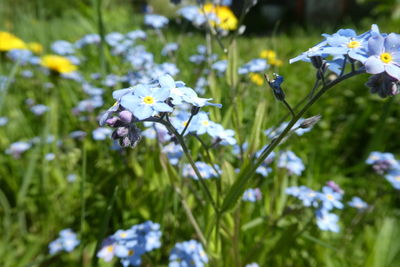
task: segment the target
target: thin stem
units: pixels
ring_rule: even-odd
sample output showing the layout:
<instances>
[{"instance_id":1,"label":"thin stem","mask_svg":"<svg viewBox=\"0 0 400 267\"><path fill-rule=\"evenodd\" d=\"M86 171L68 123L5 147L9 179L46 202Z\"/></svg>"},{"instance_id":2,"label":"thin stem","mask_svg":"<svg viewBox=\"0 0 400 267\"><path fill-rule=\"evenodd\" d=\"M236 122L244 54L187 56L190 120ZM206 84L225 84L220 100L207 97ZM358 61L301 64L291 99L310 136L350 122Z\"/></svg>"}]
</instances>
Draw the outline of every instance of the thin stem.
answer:
<instances>
[{"instance_id":1,"label":"thin stem","mask_svg":"<svg viewBox=\"0 0 400 267\"><path fill-rule=\"evenodd\" d=\"M180 135L183 136L184 136L184 135L190 124L192 120L195 115L194 114L190 114L192 115L190 116L188 121L187 122L187 123L182 131Z\"/></svg>"},{"instance_id":2,"label":"thin stem","mask_svg":"<svg viewBox=\"0 0 400 267\"><path fill-rule=\"evenodd\" d=\"M288 124L284 130L280 133L278 137L274 138L270 144L262 151L261 155L256 162L252 165L248 166L240 173L238 178L238 182L234 185L236 190L230 191L225 199L222 207L221 212L226 212L233 203L235 203L246 183L252 178L255 173L256 169L261 165L268 156L280 143L290 131L295 124L308 109L326 92L331 88L342 81L357 75L366 72L362 69L354 72L351 72L343 76L338 78L326 85L311 99L307 103Z\"/></svg>"},{"instance_id":3,"label":"thin stem","mask_svg":"<svg viewBox=\"0 0 400 267\"><path fill-rule=\"evenodd\" d=\"M201 243L206 247L207 247L207 242L191 210L189 206L185 200L180 189L176 187L174 187L175 190L180 197L182 205L188 218L190 222L194 228L199 238Z\"/></svg>"},{"instance_id":4,"label":"thin stem","mask_svg":"<svg viewBox=\"0 0 400 267\"><path fill-rule=\"evenodd\" d=\"M293 118L294 116L295 118L295 113L288 103L286 102L288 101L284 100L282 101L287 108L290 112Z\"/></svg>"},{"instance_id":5,"label":"thin stem","mask_svg":"<svg viewBox=\"0 0 400 267\"><path fill-rule=\"evenodd\" d=\"M160 123L164 125L170 132L174 134L178 142L181 146L183 150L185 155L187 158L197 177L200 182L201 186L205 193L215 212L218 214L219 210L211 194L211 193L206 184L192 157L191 156L190 152L183 138L177 131L170 122L168 117L170 116L166 115L166 120L168 121L161 120L158 118L152 117L145 120L143 121L151 121Z\"/></svg>"}]
</instances>

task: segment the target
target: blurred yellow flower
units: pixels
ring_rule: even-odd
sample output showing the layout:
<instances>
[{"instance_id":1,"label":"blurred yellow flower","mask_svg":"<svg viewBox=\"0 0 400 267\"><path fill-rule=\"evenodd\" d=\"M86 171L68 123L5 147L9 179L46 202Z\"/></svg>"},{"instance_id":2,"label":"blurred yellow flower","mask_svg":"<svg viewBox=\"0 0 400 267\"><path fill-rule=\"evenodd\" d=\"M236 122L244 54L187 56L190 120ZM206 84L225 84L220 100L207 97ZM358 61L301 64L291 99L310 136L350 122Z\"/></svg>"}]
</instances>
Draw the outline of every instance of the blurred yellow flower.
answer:
<instances>
[{"instance_id":1,"label":"blurred yellow flower","mask_svg":"<svg viewBox=\"0 0 400 267\"><path fill-rule=\"evenodd\" d=\"M53 71L55 71L59 73L68 73L77 70L77 66L72 64L72 62L67 58L61 56L53 55L46 55L41 58L41 65Z\"/></svg>"},{"instance_id":2,"label":"blurred yellow flower","mask_svg":"<svg viewBox=\"0 0 400 267\"><path fill-rule=\"evenodd\" d=\"M271 50L262 50L260 53L260 57L263 58L267 59L269 65L275 66L279 67L283 65L283 61L279 59L277 59L277 55L275 51Z\"/></svg>"},{"instance_id":3,"label":"blurred yellow flower","mask_svg":"<svg viewBox=\"0 0 400 267\"><path fill-rule=\"evenodd\" d=\"M264 81L264 79L260 74L254 73L250 73L249 76L251 81L255 84L259 86L263 85Z\"/></svg>"},{"instance_id":4,"label":"blurred yellow flower","mask_svg":"<svg viewBox=\"0 0 400 267\"><path fill-rule=\"evenodd\" d=\"M229 7L225 6L216 6L210 3L204 5L204 11L207 16L214 14L215 14L219 21L218 23L213 20L210 21L212 26L217 26L222 29L225 30L233 30L237 29L238 25L238 20L234 14L230 9Z\"/></svg>"},{"instance_id":5,"label":"blurred yellow flower","mask_svg":"<svg viewBox=\"0 0 400 267\"><path fill-rule=\"evenodd\" d=\"M0 51L8 51L14 49L25 49L26 47L25 43L19 38L12 34L7 32L1 32L0 30Z\"/></svg>"},{"instance_id":6,"label":"blurred yellow flower","mask_svg":"<svg viewBox=\"0 0 400 267\"><path fill-rule=\"evenodd\" d=\"M43 46L39 43L35 42L31 42L27 44L28 48L28 49L37 54L41 54L43 50Z\"/></svg>"}]
</instances>

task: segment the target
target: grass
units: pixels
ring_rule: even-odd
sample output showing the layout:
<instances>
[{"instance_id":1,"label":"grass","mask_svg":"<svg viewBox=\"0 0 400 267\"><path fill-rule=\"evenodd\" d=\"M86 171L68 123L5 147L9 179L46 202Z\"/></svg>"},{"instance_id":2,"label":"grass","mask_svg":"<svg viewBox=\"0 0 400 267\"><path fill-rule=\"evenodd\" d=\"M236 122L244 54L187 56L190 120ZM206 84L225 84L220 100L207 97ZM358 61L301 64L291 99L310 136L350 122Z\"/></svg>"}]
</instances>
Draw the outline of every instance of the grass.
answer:
<instances>
[{"instance_id":1,"label":"grass","mask_svg":"<svg viewBox=\"0 0 400 267\"><path fill-rule=\"evenodd\" d=\"M34 68L14 65L9 61L1 61L0 75L11 76L16 67L16 77L3 99L4 105L1 115L9 118L9 124L0 128L0 151L5 151L11 142L52 135L63 144L40 142L17 160L3 153L0 159L0 220L0 266L93 266L98 264L93 257L101 239L117 231L149 219L160 224L163 234L162 247L143 258L144 266L166 266L169 253L175 243L199 237L187 214L193 214L207 242L207 250L212 266L243 266L248 263L257 262L262 266L394 266L400 260L400 248L395 238L399 232L399 194L383 178L376 175L364 164L365 157L373 150L394 152L397 156L399 150L397 121L399 98L381 99L370 94L364 84L368 75L363 75L342 83L329 92L308 112L307 116L322 114L322 120L311 132L299 137L293 136L275 151L291 149L305 162L306 170L299 178L277 168L268 178L254 177L246 187L260 187L265 197L255 204L242 202L222 217L218 236L214 232L215 219L212 208L206 202L198 183L181 177L179 170L170 165L154 140L142 140L137 148L118 151L110 149L111 141L94 141L90 132L99 126L96 117L101 110L86 114L88 121L81 121L71 111L77 102L87 97L78 83L48 76ZM237 88L230 87L231 80L211 74L208 78L210 83L206 96L210 96L223 105L223 109L208 108L212 118L227 128L235 129L239 140L251 142L247 158L268 142L262 131L276 124L286 112L284 106L275 101L269 87L252 85L245 77L240 78ZM273 49L285 63L278 71L285 77L284 87L288 102L293 105L309 92L315 76L311 66L305 63L287 64L288 59L307 49L320 40L320 31L305 32L299 29L266 37L240 37L237 41L238 65L257 57L261 49ZM1 30L8 30L28 41L39 41L49 51L51 42L60 39L75 41L85 34L98 31L94 9L68 9L60 16L43 16L23 6L13 7L13 16L0 16ZM346 201L357 194L372 206L368 211L360 214L350 208L337 212L340 216L341 233L337 234L319 231L316 227L311 210L299 207L298 202L283 192L288 185L306 185L317 191L329 180L334 180L344 188ZM163 32L167 41L179 41L180 47L175 60L181 72L175 77L193 87L197 77L198 68L187 60L196 50L197 44L205 44L203 32L195 31L182 35L178 25ZM219 148L211 151L211 158L222 167L223 173L219 184L212 181L206 181L219 204L235 180L234 168L240 168L242 163L229 154L229 149ZM103 11L106 32L119 31L123 33L142 27L142 15L130 13L130 7L117 5ZM49 257L47 246L63 228L71 228L78 233L82 243L78 250ZM172 60L159 54L163 46L154 32L148 30L149 38L143 43L159 63ZM79 69L85 76L101 70L97 51L93 49L84 55L88 58ZM105 57L112 73L123 74L131 69L119 59L114 57L106 50ZM48 105L51 111L40 117L33 115L25 103L26 98ZM194 159L207 161L205 152L193 138L188 141ZM84 130L89 134L83 141L73 140L67 136L73 130ZM112 105L111 90L106 88L104 109ZM35 78L27 79L20 75L23 69L33 69ZM70 172L78 175L77 181L70 183L65 179ZM57 159L49 162L43 157L50 152L55 153ZM223 52L215 42L212 49L223 58ZM43 85L52 81L56 87L47 90ZM100 261L100 266L112 266ZM367 26L358 31L369 30Z\"/></svg>"}]
</instances>

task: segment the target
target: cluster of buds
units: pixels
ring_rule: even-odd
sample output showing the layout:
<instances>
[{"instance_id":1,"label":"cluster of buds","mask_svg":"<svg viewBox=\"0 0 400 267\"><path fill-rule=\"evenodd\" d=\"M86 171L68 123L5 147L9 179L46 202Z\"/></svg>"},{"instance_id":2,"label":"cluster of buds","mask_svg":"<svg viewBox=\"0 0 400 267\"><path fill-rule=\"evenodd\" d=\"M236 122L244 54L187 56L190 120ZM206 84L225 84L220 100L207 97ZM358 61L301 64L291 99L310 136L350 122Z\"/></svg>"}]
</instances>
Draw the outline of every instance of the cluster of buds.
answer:
<instances>
[{"instance_id":1,"label":"cluster of buds","mask_svg":"<svg viewBox=\"0 0 400 267\"><path fill-rule=\"evenodd\" d=\"M115 111L115 115L104 120L104 124L114 128L112 135L112 139L117 140L122 147L135 147L141 138L140 131L133 122L137 121L137 117L136 119L131 112L127 110L122 110L119 106ZM107 114L108 116L111 114Z\"/></svg>"}]
</instances>

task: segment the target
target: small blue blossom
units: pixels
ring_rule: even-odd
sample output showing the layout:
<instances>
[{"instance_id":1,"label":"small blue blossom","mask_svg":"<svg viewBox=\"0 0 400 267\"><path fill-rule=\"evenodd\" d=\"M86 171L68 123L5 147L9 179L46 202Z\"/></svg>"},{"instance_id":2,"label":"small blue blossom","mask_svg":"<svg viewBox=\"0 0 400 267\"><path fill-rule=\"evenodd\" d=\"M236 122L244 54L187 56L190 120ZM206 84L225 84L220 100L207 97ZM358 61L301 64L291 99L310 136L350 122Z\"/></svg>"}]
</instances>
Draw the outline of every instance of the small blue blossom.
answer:
<instances>
[{"instance_id":1,"label":"small blue blossom","mask_svg":"<svg viewBox=\"0 0 400 267\"><path fill-rule=\"evenodd\" d=\"M184 241L186 242L177 243L172 250L169 257L169 267L204 267L208 262L208 258L201 244L194 240Z\"/></svg>"},{"instance_id":2,"label":"small blue blossom","mask_svg":"<svg viewBox=\"0 0 400 267\"><path fill-rule=\"evenodd\" d=\"M252 202L256 202L256 201L261 199L262 198L262 194L260 189L258 188L253 188L255 189L250 188L245 191L242 198L245 201Z\"/></svg>"},{"instance_id":3,"label":"small blue blossom","mask_svg":"<svg viewBox=\"0 0 400 267\"><path fill-rule=\"evenodd\" d=\"M371 152L366 161L366 164L371 165L375 172L382 175L391 169L400 168L400 163L397 161L392 153L384 153L376 151L372 151L374 152Z\"/></svg>"},{"instance_id":4,"label":"small blue blossom","mask_svg":"<svg viewBox=\"0 0 400 267\"><path fill-rule=\"evenodd\" d=\"M390 182L393 187L398 190L400 190L400 169L396 168L391 170L385 175L385 179L389 182Z\"/></svg>"},{"instance_id":5,"label":"small blue blossom","mask_svg":"<svg viewBox=\"0 0 400 267\"><path fill-rule=\"evenodd\" d=\"M201 11L198 6L191 5L187 6L184 6L176 12L187 20L191 22L194 26L199 27L203 25L207 22L207 18L206 17Z\"/></svg>"},{"instance_id":6,"label":"small blue blossom","mask_svg":"<svg viewBox=\"0 0 400 267\"><path fill-rule=\"evenodd\" d=\"M322 193L319 193L318 197L322 202L322 208L328 211L332 210L334 208L342 209L343 205L341 201L342 197L342 194L335 192L332 188L325 186L322 189Z\"/></svg>"},{"instance_id":7,"label":"small blue blossom","mask_svg":"<svg viewBox=\"0 0 400 267\"><path fill-rule=\"evenodd\" d=\"M147 36L146 32L145 32L141 30L136 30L132 31L126 34L126 37L133 40L140 39L144 40L148 37Z\"/></svg>"},{"instance_id":8,"label":"small blue blossom","mask_svg":"<svg viewBox=\"0 0 400 267\"><path fill-rule=\"evenodd\" d=\"M146 85L139 85L134 87L133 94L129 94L125 95L121 98L121 106L133 113L133 115L139 119L139 120L143 120L148 118L159 112L171 112L173 111L172 107L168 106L164 101L170 96L170 90L163 88L144 86Z\"/></svg>"},{"instance_id":9,"label":"small blue blossom","mask_svg":"<svg viewBox=\"0 0 400 267\"><path fill-rule=\"evenodd\" d=\"M3 126L7 124L8 122L8 118L6 117L0 117L0 126Z\"/></svg>"},{"instance_id":10,"label":"small blue blossom","mask_svg":"<svg viewBox=\"0 0 400 267\"><path fill-rule=\"evenodd\" d=\"M92 132L93 138L95 140L104 140L108 138L106 137L111 137L112 130L108 128L102 127L100 127L96 129Z\"/></svg>"},{"instance_id":11,"label":"small blue blossom","mask_svg":"<svg viewBox=\"0 0 400 267\"><path fill-rule=\"evenodd\" d=\"M356 208L359 210L364 210L368 208L368 204L361 199L362 198L357 197L353 197L351 201L349 202L348 203L349 206Z\"/></svg>"},{"instance_id":12,"label":"small blue blossom","mask_svg":"<svg viewBox=\"0 0 400 267\"><path fill-rule=\"evenodd\" d=\"M197 161L195 164L200 173L200 174L204 179L217 178L219 174L215 171L213 167L203 162ZM184 177L188 177L194 179L194 180L198 180L198 178L194 170L190 164L185 164L183 167L182 174ZM214 164L215 169L220 173L220 169L218 165Z\"/></svg>"},{"instance_id":13,"label":"small blue blossom","mask_svg":"<svg viewBox=\"0 0 400 267\"><path fill-rule=\"evenodd\" d=\"M31 143L20 141L18 142L12 143L9 147L5 152L7 154L11 155L15 158L20 158L21 154L30 149L32 145L31 144Z\"/></svg>"},{"instance_id":14,"label":"small blue blossom","mask_svg":"<svg viewBox=\"0 0 400 267\"><path fill-rule=\"evenodd\" d=\"M77 235L70 229L65 229L61 231L60 230L59 236L60 237L50 243L49 246L50 255L53 255L61 251L72 252L80 243L81 242L77 239Z\"/></svg>"},{"instance_id":15,"label":"small blue blossom","mask_svg":"<svg viewBox=\"0 0 400 267\"><path fill-rule=\"evenodd\" d=\"M178 43L167 43L162 50L161 53L163 56L167 56L178 50L179 46Z\"/></svg>"},{"instance_id":16,"label":"small blue blossom","mask_svg":"<svg viewBox=\"0 0 400 267\"><path fill-rule=\"evenodd\" d=\"M379 34L373 35L368 41L368 46L369 56L365 63L366 72L372 74L377 74L385 72L392 77L400 81L400 35L392 33L385 37Z\"/></svg>"},{"instance_id":17,"label":"small blue blossom","mask_svg":"<svg viewBox=\"0 0 400 267\"><path fill-rule=\"evenodd\" d=\"M122 34L118 32L110 32L112 33L108 33L105 37L105 40L107 43L109 45L113 47L114 47L121 43L125 38L126 37Z\"/></svg>"},{"instance_id":18,"label":"small blue blossom","mask_svg":"<svg viewBox=\"0 0 400 267\"><path fill-rule=\"evenodd\" d=\"M253 59L238 69L238 73L241 74L246 74L251 73L262 72L269 68L269 65L268 65L266 60L264 59Z\"/></svg>"},{"instance_id":19,"label":"small blue blossom","mask_svg":"<svg viewBox=\"0 0 400 267\"><path fill-rule=\"evenodd\" d=\"M67 41L63 40L59 40L52 43L51 48L56 54L63 55L69 55L75 53L75 49L73 44Z\"/></svg>"},{"instance_id":20,"label":"small blue blossom","mask_svg":"<svg viewBox=\"0 0 400 267\"><path fill-rule=\"evenodd\" d=\"M301 159L294 154L294 152L290 151L284 151L286 152L281 152L278 161L278 167L287 169L291 174L300 175L302 175L301 174L305 168L305 167Z\"/></svg>"},{"instance_id":21,"label":"small blue blossom","mask_svg":"<svg viewBox=\"0 0 400 267\"><path fill-rule=\"evenodd\" d=\"M173 143L170 143L164 147L163 146L162 152L167 155L168 158L170 163L173 165L177 165L180 159L183 155L183 150L181 146L172 142Z\"/></svg>"},{"instance_id":22,"label":"small blue blossom","mask_svg":"<svg viewBox=\"0 0 400 267\"><path fill-rule=\"evenodd\" d=\"M33 113L38 116L42 115L49 110L49 107L45 105L41 104L38 104L31 107L32 114Z\"/></svg>"},{"instance_id":23,"label":"small blue blossom","mask_svg":"<svg viewBox=\"0 0 400 267\"><path fill-rule=\"evenodd\" d=\"M228 64L227 60L222 60L218 61L212 64L212 69L216 70L219 74L224 74L226 71Z\"/></svg>"},{"instance_id":24,"label":"small blue blossom","mask_svg":"<svg viewBox=\"0 0 400 267\"><path fill-rule=\"evenodd\" d=\"M22 49L13 49L8 52L7 53L7 57L14 61L20 61L18 62L22 65L24 65L31 62L32 57L33 59L33 54L30 50Z\"/></svg>"},{"instance_id":25,"label":"small blue blossom","mask_svg":"<svg viewBox=\"0 0 400 267\"><path fill-rule=\"evenodd\" d=\"M164 27L168 24L169 20L165 17L160 15L154 14L146 14L144 18L144 23L145 25L150 26L156 29L160 29Z\"/></svg>"},{"instance_id":26,"label":"small blue blossom","mask_svg":"<svg viewBox=\"0 0 400 267\"><path fill-rule=\"evenodd\" d=\"M74 46L77 48L82 48L88 45L93 44L99 44L101 40L100 36L97 34L88 34L82 37L82 38L75 42Z\"/></svg>"},{"instance_id":27,"label":"small blue blossom","mask_svg":"<svg viewBox=\"0 0 400 267\"><path fill-rule=\"evenodd\" d=\"M321 210L317 210L316 214L317 218L317 225L320 229L324 231L339 232L340 229L338 223L339 219L338 215L334 214L335 213L330 213L327 211L323 209Z\"/></svg>"}]
</instances>

